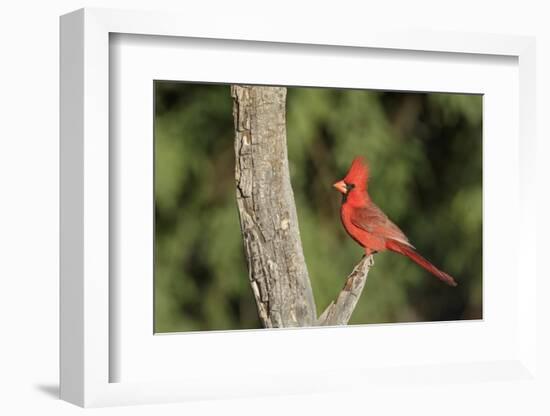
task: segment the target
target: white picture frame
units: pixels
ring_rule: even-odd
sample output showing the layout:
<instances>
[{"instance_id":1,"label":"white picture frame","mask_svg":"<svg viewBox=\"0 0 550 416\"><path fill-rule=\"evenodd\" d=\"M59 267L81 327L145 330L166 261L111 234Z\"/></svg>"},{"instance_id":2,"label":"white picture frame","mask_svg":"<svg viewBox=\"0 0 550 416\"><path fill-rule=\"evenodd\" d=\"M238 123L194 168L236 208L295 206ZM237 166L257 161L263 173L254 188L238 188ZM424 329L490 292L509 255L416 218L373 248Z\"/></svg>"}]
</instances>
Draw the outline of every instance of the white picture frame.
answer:
<instances>
[{"instance_id":1,"label":"white picture frame","mask_svg":"<svg viewBox=\"0 0 550 416\"><path fill-rule=\"evenodd\" d=\"M99 9L83 9L61 17L61 358L61 398L81 406L98 406L191 400L198 398L243 397L258 395L329 391L396 382L415 383L452 378L468 382L479 382L486 379L523 380L536 374L535 350L536 346L535 261L525 242L535 240L535 216L522 214L536 211L531 180L534 164L535 65L535 46L533 38L503 35L384 31L373 28L328 35L320 31L310 31L306 34L281 30L267 25L246 30L229 22L218 21L207 28L184 15ZM407 362L384 362L378 369L374 362L366 363L364 368L349 368L336 362L316 369L311 366L295 366L296 370L243 371L239 374L229 368L212 377L215 368L197 366L192 373L182 375L182 369L173 369L175 377L168 377L166 372L154 374L151 368L145 378L113 376L112 368L125 359L124 349L112 348L120 327L112 322L117 308L113 294L117 290L110 279L114 267L110 252L110 229L115 226L110 202L113 198L110 174L116 170L110 150L110 97L113 87L110 77L110 44L115 34L155 36L155 42L173 42L176 38L224 40L225 45L237 42L256 45L255 49L261 52L263 42L268 42L283 53L294 45L304 48L327 48L334 53L353 50L408 51L429 54L436 66L434 56L468 56L473 63L485 56L502 56L517 60L518 110L508 118L520 130L512 133L516 141L505 142L500 158L513 157L513 146L518 143L520 151L515 167L511 164L505 180L516 185L518 203L511 207L522 221L516 236L520 243L513 260L507 289L517 286L517 292L502 290L514 297L510 314L511 328L502 328L501 321L495 321L501 332L512 331L510 347L495 351L495 360L482 355L468 362L466 354L459 362L438 357L433 362L420 357ZM278 338L281 346L290 339L300 345L309 342L329 343L337 337L351 343L362 341L365 330L358 328L327 328L311 330L270 331L246 340L252 343L263 337ZM208 335L216 346L222 337L238 351L238 344L243 342L246 335L227 333ZM397 336L432 329L425 327L401 325ZM446 337L452 337L455 331L472 331L472 327L442 327ZM250 75L244 79L231 78L233 82L254 82ZM467 337L482 336L482 334L468 332ZM522 280L517 279L518 270L522 270ZM288 85L301 85L292 82L288 77ZM129 365L137 366L135 358ZM380 334L386 330L374 329Z\"/></svg>"}]
</instances>

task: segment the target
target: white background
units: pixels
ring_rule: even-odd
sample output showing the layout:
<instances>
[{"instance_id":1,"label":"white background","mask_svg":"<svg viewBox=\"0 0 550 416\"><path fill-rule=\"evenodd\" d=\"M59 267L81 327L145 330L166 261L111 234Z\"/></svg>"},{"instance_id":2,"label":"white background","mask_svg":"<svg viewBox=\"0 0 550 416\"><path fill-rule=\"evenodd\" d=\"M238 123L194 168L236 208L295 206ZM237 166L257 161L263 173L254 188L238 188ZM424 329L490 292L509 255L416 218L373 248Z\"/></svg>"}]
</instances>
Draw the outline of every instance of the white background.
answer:
<instances>
[{"instance_id":1,"label":"white background","mask_svg":"<svg viewBox=\"0 0 550 416\"><path fill-rule=\"evenodd\" d=\"M58 352L58 28L58 15L85 6L177 10L206 15L213 13L246 25L265 24L266 19L287 26L325 25L328 31L337 31L340 25L366 26L371 21L388 20L389 25L397 27L430 27L440 30L448 30L537 35L538 81L538 186L540 190L538 244L541 267L549 244L542 238L549 230L548 214L549 210L548 187L549 128L544 117L550 113L550 33L547 28L549 15L543 6L545 2L516 1L511 6L502 1L462 1L457 2L427 1L378 1L374 4L339 0L326 7L319 2L304 4L279 0L261 10L258 2L231 1L214 5L203 0L192 6L166 1L91 1L86 2L53 0L48 2L23 1L3 6L0 12L1 47L0 132L0 183L3 197L0 206L0 312L3 338L0 344L0 414L70 414L83 412L78 408L57 400ZM242 414L261 413L265 415L285 413L340 414L456 414L548 414L550 410L548 400L549 385L490 383L474 385L460 383L403 389L396 385L371 396L367 390L362 395L340 393L304 396L191 403L91 410L95 413L119 415L126 414ZM549 333L549 303L541 296L539 300L539 367L543 377L550 375L548 356ZM539 279L537 292L550 294L549 280ZM503 253L503 258L513 253L514 242L510 242L510 253Z\"/></svg>"}]
</instances>

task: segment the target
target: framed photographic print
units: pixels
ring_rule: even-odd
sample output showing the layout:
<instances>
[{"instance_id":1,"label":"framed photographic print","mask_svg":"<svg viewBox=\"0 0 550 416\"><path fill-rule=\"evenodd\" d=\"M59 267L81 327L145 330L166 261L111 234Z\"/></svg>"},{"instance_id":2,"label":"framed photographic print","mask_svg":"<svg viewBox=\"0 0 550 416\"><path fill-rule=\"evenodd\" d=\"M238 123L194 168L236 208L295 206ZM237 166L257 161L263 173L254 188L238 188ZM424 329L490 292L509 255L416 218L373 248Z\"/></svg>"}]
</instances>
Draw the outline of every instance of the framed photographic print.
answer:
<instances>
[{"instance_id":1,"label":"framed photographic print","mask_svg":"<svg viewBox=\"0 0 550 416\"><path fill-rule=\"evenodd\" d=\"M61 397L84 407L288 393L317 392L401 383L500 380L522 380L533 375L535 342L534 263L525 242L530 241L534 219L524 214L533 202L529 182L534 156L528 145L535 139L529 118L534 106L534 42L531 38L469 34L388 33L374 30L329 36L313 31L305 38L295 32L269 29L234 34L230 25L200 26L187 17L156 13L85 9L61 17ZM522 219L522 228L504 227L511 214ZM519 244L512 254L502 231Z\"/></svg>"}]
</instances>

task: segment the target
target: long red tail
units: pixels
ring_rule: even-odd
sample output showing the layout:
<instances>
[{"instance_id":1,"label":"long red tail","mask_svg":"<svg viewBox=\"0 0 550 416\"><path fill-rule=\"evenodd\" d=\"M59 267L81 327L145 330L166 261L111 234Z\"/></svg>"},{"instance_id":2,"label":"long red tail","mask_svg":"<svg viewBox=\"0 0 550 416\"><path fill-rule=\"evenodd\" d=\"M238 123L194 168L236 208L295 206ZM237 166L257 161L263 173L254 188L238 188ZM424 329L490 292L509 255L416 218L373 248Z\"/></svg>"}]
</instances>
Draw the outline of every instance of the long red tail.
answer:
<instances>
[{"instance_id":1,"label":"long red tail","mask_svg":"<svg viewBox=\"0 0 550 416\"><path fill-rule=\"evenodd\" d=\"M453 287L457 286L457 284L453 277L444 272L440 270L419 254L412 248L393 240L388 240L386 243L386 247L390 250L404 255L408 257L416 263L437 277L444 282Z\"/></svg>"}]
</instances>

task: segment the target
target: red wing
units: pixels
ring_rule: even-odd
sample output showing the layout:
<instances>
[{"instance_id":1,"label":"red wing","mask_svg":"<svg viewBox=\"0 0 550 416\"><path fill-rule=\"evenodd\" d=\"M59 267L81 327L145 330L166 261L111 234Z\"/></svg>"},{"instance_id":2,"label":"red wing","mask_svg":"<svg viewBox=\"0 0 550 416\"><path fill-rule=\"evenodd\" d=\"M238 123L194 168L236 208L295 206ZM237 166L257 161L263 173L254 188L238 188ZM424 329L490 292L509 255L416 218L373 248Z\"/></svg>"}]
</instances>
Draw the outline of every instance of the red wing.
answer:
<instances>
[{"instance_id":1,"label":"red wing","mask_svg":"<svg viewBox=\"0 0 550 416\"><path fill-rule=\"evenodd\" d=\"M382 210L372 203L368 207L354 208L351 217L351 222L356 226L376 236L397 241L406 245L414 248L410 243L408 239L404 234L382 211Z\"/></svg>"}]
</instances>

